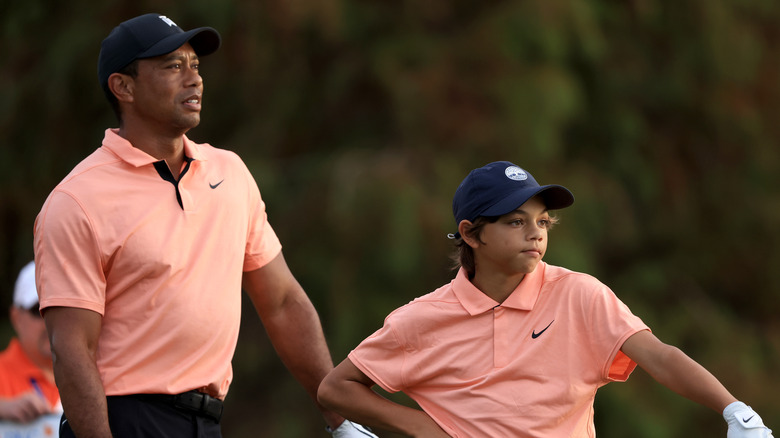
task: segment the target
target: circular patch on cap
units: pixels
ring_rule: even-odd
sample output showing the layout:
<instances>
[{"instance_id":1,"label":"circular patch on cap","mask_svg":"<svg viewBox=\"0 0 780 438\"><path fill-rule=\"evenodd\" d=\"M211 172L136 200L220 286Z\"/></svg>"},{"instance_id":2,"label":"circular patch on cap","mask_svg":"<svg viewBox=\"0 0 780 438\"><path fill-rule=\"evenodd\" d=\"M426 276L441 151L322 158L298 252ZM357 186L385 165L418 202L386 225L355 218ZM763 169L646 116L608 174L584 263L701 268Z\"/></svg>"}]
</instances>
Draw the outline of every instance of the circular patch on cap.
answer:
<instances>
[{"instance_id":1,"label":"circular patch on cap","mask_svg":"<svg viewBox=\"0 0 780 438\"><path fill-rule=\"evenodd\" d=\"M527 179L527 173L522 169L516 166L510 166L505 169L505 174L509 179L517 181L522 181Z\"/></svg>"}]
</instances>

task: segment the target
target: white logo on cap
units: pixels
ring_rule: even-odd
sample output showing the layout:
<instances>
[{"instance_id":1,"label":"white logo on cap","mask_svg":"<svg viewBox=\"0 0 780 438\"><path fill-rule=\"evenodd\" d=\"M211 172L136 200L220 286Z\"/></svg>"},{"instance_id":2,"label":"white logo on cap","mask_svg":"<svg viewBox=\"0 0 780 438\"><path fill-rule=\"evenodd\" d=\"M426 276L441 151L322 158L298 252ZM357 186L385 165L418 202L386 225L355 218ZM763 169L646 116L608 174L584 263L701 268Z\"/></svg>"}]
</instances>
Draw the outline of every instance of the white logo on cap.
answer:
<instances>
[{"instance_id":1,"label":"white logo on cap","mask_svg":"<svg viewBox=\"0 0 780 438\"><path fill-rule=\"evenodd\" d=\"M505 169L505 175L510 179L517 181L522 181L527 179L527 173L522 169L516 166L510 166Z\"/></svg>"},{"instance_id":2,"label":"white logo on cap","mask_svg":"<svg viewBox=\"0 0 780 438\"><path fill-rule=\"evenodd\" d=\"M172 27L177 26L175 22L174 22L166 16L162 15L158 17L170 26Z\"/></svg>"}]
</instances>

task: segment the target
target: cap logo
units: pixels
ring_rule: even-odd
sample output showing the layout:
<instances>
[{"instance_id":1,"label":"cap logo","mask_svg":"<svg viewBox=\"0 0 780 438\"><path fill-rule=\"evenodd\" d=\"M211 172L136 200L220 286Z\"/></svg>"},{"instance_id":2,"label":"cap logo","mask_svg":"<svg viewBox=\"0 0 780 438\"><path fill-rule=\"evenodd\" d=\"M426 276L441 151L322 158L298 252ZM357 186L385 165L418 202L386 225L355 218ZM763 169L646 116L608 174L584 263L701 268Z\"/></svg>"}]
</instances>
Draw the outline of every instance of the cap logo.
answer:
<instances>
[{"instance_id":1,"label":"cap logo","mask_svg":"<svg viewBox=\"0 0 780 438\"><path fill-rule=\"evenodd\" d=\"M522 181L527 179L527 173L522 169L516 166L510 166L505 169L505 174L509 179L517 181Z\"/></svg>"},{"instance_id":2,"label":"cap logo","mask_svg":"<svg viewBox=\"0 0 780 438\"><path fill-rule=\"evenodd\" d=\"M177 26L175 22L174 22L166 16L162 15L158 17L171 27L173 27Z\"/></svg>"}]
</instances>

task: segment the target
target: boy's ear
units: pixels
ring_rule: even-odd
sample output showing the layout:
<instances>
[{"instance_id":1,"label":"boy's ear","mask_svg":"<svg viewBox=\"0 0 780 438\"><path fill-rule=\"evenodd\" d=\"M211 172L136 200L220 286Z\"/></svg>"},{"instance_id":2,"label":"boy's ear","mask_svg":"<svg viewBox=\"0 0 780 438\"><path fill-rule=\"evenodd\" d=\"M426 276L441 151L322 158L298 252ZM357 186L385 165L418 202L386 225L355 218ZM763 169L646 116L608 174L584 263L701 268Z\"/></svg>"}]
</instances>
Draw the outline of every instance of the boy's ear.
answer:
<instances>
[{"instance_id":1,"label":"boy's ear","mask_svg":"<svg viewBox=\"0 0 780 438\"><path fill-rule=\"evenodd\" d=\"M108 86L119 102L133 102L134 81L131 76L119 73L112 73L108 79Z\"/></svg>"},{"instance_id":2,"label":"boy's ear","mask_svg":"<svg viewBox=\"0 0 780 438\"><path fill-rule=\"evenodd\" d=\"M461 237L466 244L475 249L480 243L478 238L474 236L471 236L469 232L473 224L472 222L464 219L458 225L458 231Z\"/></svg>"}]
</instances>

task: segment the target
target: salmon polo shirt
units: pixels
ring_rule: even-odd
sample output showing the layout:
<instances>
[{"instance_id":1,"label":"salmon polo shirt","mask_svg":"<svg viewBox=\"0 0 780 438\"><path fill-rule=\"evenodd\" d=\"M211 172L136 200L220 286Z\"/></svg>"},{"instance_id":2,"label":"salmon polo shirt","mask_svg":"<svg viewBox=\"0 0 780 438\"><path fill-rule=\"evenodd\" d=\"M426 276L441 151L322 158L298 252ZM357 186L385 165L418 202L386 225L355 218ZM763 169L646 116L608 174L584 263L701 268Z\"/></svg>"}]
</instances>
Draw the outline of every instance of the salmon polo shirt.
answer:
<instances>
[{"instance_id":1,"label":"salmon polo shirt","mask_svg":"<svg viewBox=\"0 0 780 438\"><path fill-rule=\"evenodd\" d=\"M388 392L402 391L412 398L452 437L594 437L593 404L596 390L610 381L625 381L637 365L619 350L626 339L639 331L649 329L606 286L591 276L542 263L518 284L518 288L500 305L472 285L462 268L452 282L392 312L386 319L383 327L364 341L349 354L349 359L372 380Z\"/></svg>"},{"instance_id":2,"label":"salmon polo shirt","mask_svg":"<svg viewBox=\"0 0 780 438\"><path fill-rule=\"evenodd\" d=\"M281 245L269 222L256 182L236 153L193 142L183 135L185 164L175 179L165 163L132 146L114 130L106 130L102 146L78 164L47 198L36 220L34 234L36 277L41 309L58 306L86 309L102 315L102 325L97 347L96 362L107 395L147 393L174 394L197 389L223 399L233 378L231 364L240 325L242 272L263 267L280 253Z\"/></svg>"}]
</instances>

